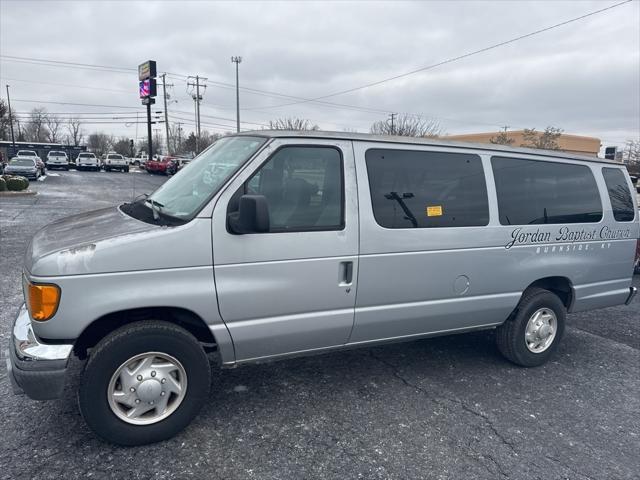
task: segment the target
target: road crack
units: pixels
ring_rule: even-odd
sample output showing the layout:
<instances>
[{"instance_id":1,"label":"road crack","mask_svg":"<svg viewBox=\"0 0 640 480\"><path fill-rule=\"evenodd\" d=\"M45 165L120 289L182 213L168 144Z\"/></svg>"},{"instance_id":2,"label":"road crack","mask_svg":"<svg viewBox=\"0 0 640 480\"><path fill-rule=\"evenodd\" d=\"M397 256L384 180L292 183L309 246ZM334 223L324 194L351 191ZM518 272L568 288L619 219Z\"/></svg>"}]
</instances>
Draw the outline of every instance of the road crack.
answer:
<instances>
[{"instance_id":1,"label":"road crack","mask_svg":"<svg viewBox=\"0 0 640 480\"><path fill-rule=\"evenodd\" d=\"M485 427L488 428L499 441L510 450L513 455L518 456L518 452L513 443L502 434L498 430L491 419L486 413L476 410L465 403L460 399L448 397L440 397L432 395L430 391L411 381L402 375L398 367L394 364L383 358L378 356L370 349L368 354L377 361L390 369L394 377L401 381L404 385L417 391L423 394L436 403L446 408L450 406L446 403L452 403L457 405L467 412L480 419ZM505 471L497 460L490 455L486 454L482 454L482 458L487 458L490 462L494 464L499 474L509 479L509 474ZM470 445L468 448L472 449Z\"/></svg>"}]
</instances>

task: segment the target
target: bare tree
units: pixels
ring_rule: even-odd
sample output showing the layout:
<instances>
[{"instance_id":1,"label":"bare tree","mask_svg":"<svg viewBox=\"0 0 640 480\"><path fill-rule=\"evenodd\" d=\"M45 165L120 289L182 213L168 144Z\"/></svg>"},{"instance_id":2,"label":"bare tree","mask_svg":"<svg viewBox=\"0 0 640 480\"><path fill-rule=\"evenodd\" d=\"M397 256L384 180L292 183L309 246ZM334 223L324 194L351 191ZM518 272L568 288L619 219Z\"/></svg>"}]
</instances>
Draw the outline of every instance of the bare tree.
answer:
<instances>
[{"instance_id":1,"label":"bare tree","mask_svg":"<svg viewBox=\"0 0 640 480\"><path fill-rule=\"evenodd\" d=\"M537 132L535 128L531 129L524 129L523 135L525 142L524 146L537 149L558 150L559 148L558 140L564 130L552 126L548 126L544 132Z\"/></svg>"},{"instance_id":2,"label":"bare tree","mask_svg":"<svg viewBox=\"0 0 640 480\"><path fill-rule=\"evenodd\" d=\"M507 131L503 131L499 133L495 136L491 138L490 139L490 143L495 144L504 145L508 146L512 145L515 141L514 139L509 137Z\"/></svg>"},{"instance_id":3,"label":"bare tree","mask_svg":"<svg viewBox=\"0 0 640 480\"><path fill-rule=\"evenodd\" d=\"M61 132L62 122L61 118L53 114L48 114L45 119L47 130L46 132L47 140L52 143L56 143L60 141L62 136Z\"/></svg>"},{"instance_id":4,"label":"bare tree","mask_svg":"<svg viewBox=\"0 0 640 480\"><path fill-rule=\"evenodd\" d=\"M394 120L393 124L389 121L377 121L370 127L370 132L374 134L385 135L391 135L417 137L436 137L442 134L442 128L438 121L432 119L428 119L415 115L401 114Z\"/></svg>"},{"instance_id":5,"label":"bare tree","mask_svg":"<svg viewBox=\"0 0 640 480\"><path fill-rule=\"evenodd\" d=\"M319 130L318 125L312 123L307 119L298 118L294 117L287 117L285 118L280 118L273 120L269 121L269 128L273 130L285 130L308 131L314 131Z\"/></svg>"},{"instance_id":6,"label":"bare tree","mask_svg":"<svg viewBox=\"0 0 640 480\"><path fill-rule=\"evenodd\" d=\"M627 140L623 153L623 162L628 165L640 166L640 140Z\"/></svg>"},{"instance_id":7,"label":"bare tree","mask_svg":"<svg viewBox=\"0 0 640 480\"><path fill-rule=\"evenodd\" d=\"M39 107L31 110L27 126L25 128L25 133L27 141L36 142L46 142L48 135L48 129L46 124L48 115L45 108Z\"/></svg>"},{"instance_id":8,"label":"bare tree","mask_svg":"<svg viewBox=\"0 0 640 480\"><path fill-rule=\"evenodd\" d=\"M157 154L160 155L165 154L164 150L165 144L164 140L164 136L159 130L155 130L152 138L153 138L152 146L153 150L153 154Z\"/></svg>"},{"instance_id":9,"label":"bare tree","mask_svg":"<svg viewBox=\"0 0 640 480\"><path fill-rule=\"evenodd\" d=\"M114 142L113 137L107 134L100 132L96 132L88 135L87 145L90 151L94 152L98 156L105 154L109 151L112 146Z\"/></svg>"},{"instance_id":10,"label":"bare tree","mask_svg":"<svg viewBox=\"0 0 640 480\"><path fill-rule=\"evenodd\" d=\"M124 156L127 157L131 156L131 142L129 138L125 136L123 136L113 143L112 147L115 152Z\"/></svg>"},{"instance_id":11,"label":"bare tree","mask_svg":"<svg viewBox=\"0 0 640 480\"><path fill-rule=\"evenodd\" d=\"M8 103L1 99L0 100L0 140L11 140L11 134L9 112ZM14 134L17 138L17 130L15 127L16 120L14 115L12 118L14 125Z\"/></svg>"},{"instance_id":12,"label":"bare tree","mask_svg":"<svg viewBox=\"0 0 640 480\"><path fill-rule=\"evenodd\" d=\"M79 118L72 117L68 119L66 127L68 132L68 137L70 141L74 146L78 146L82 141L84 137L84 133L81 128L82 124Z\"/></svg>"}]
</instances>

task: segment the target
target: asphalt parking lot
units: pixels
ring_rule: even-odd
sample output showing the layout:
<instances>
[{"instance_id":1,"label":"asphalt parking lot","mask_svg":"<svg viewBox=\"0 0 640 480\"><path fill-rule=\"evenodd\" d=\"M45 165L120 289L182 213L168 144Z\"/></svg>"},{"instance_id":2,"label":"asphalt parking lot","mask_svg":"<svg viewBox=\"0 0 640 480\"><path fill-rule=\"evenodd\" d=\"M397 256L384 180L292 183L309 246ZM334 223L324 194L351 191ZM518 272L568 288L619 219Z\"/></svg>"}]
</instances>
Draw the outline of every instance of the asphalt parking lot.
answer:
<instances>
[{"instance_id":1,"label":"asphalt parking lot","mask_svg":"<svg viewBox=\"0 0 640 480\"><path fill-rule=\"evenodd\" d=\"M570 316L566 335L554 360L541 368L525 369L510 365L498 354L490 331L438 338L243 367L213 373L211 399L189 428L174 439L160 444L134 448L113 447L98 440L80 418L71 384L63 400L42 403L12 395L3 360L0 370L0 479L98 478L333 479L357 478L372 479L625 479L640 477L640 299L630 305ZM12 319L22 300L20 277L22 256L32 234L47 223L67 215L122 202L157 188L167 177L138 173L69 172L60 172L32 185L38 196L0 198L0 346L3 353L8 346Z\"/></svg>"}]
</instances>

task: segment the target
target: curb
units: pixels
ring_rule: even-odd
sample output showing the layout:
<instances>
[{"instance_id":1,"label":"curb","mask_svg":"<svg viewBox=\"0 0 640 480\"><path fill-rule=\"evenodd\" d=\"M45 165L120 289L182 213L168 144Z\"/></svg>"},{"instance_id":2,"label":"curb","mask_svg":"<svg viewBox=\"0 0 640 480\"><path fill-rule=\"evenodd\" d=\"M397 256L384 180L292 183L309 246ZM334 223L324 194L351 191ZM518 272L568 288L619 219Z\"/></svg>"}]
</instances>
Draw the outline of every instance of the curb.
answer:
<instances>
[{"instance_id":1,"label":"curb","mask_svg":"<svg viewBox=\"0 0 640 480\"><path fill-rule=\"evenodd\" d=\"M0 192L0 197L22 196L30 196L37 195L37 191L27 190L23 191L4 191Z\"/></svg>"}]
</instances>

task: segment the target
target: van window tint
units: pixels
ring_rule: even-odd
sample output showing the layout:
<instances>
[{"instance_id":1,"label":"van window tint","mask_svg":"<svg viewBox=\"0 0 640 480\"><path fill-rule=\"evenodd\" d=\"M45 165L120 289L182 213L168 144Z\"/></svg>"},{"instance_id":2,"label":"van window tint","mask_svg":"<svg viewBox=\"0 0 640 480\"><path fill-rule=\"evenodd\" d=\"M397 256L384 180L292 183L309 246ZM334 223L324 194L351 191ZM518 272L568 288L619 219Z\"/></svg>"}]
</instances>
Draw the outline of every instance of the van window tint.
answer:
<instances>
[{"instance_id":1,"label":"van window tint","mask_svg":"<svg viewBox=\"0 0 640 480\"><path fill-rule=\"evenodd\" d=\"M603 174L611 203L614 217L616 221L631 221L635 218L632 197L625 176L621 170L614 168L603 168Z\"/></svg>"},{"instance_id":2,"label":"van window tint","mask_svg":"<svg viewBox=\"0 0 640 480\"><path fill-rule=\"evenodd\" d=\"M480 226L487 225L489 221L489 212L485 178L480 156L467 154L381 149L369 149L365 155L374 217L379 225L386 228L422 228Z\"/></svg>"},{"instance_id":3,"label":"van window tint","mask_svg":"<svg viewBox=\"0 0 640 480\"><path fill-rule=\"evenodd\" d=\"M602 206L596 182L591 170L585 165L570 164L502 157L492 157L492 165L497 191L500 224L505 225L585 223L599 222L602 217Z\"/></svg>"},{"instance_id":4,"label":"van window tint","mask_svg":"<svg viewBox=\"0 0 640 480\"><path fill-rule=\"evenodd\" d=\"M269 161L261 167L245 185L244 193L263 195L267 198L270 218L271 232L343 229L343 191L342 158L338 150L331 147L286 147L277 151Z\"/></svg>"}]
</instances>

